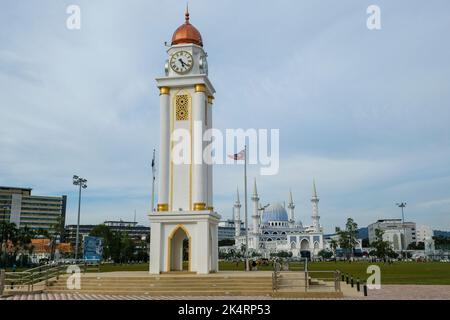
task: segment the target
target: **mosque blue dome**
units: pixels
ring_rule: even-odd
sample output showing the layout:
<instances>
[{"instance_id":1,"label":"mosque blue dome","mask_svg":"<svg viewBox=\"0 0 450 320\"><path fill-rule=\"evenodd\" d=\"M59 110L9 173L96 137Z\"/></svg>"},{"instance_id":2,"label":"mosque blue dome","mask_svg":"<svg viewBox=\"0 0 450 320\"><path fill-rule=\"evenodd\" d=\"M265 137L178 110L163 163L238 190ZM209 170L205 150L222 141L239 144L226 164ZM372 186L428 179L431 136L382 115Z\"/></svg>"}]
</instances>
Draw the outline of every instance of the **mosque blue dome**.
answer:
<instances>
[{"instance_id":1,"label":"mosque blue dome","mask_svg":"<svg viewBox=\"0 0 450 320\"><path fill-rule=\"evenodd\" d=\"M276 203L272 205L271 205L264 210L262 217L262 224L268 224L269 221L286 222L288 222L288 215L286 210L280 203Z\"/></svg>"}]
</instances>

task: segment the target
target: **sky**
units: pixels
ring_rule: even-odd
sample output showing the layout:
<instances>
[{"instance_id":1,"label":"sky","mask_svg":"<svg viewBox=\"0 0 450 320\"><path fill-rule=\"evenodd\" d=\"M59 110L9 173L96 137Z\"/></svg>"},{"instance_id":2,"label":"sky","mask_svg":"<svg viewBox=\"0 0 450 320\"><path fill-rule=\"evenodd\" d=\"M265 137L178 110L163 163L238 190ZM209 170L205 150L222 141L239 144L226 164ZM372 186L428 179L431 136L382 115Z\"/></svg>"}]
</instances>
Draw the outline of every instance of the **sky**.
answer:
<instances>
[{"instance_id":1,"label":"sky","mask_svg":"<svg viewBox=\"0 0 450 320\"><path fill-rule=\"evenodd\" d=\"M229 128L280 129L280 172L272 176L259 176L259 165L249 166L249 180L256 178L262 204L287 201L290 187L296 206L296 218L307 224L311 223L312 180L316 181L319 198L319 211L325 232L331 232L352 216L361 227L382 218L401 218L396 202L406 201L405 218L441 230L450 230L450 44L447 38L450 25L448 1L323 0L231 1L189 0L191 22L201 32L209 64L209 77L217 91L213 107L215 127L222 130ZM150 208L152 151L159 144L159 94L154 78L164 75L164 64L167 57L164 41L169 42L175 29L184 22L185 1L117 0L24 1L0 0L0 186L32 187L35 195L68 195L67 223L76 223L77 188L71 184L74 173L88 179L88 188L83 191L81 223L98 223L113 219L134 220L147 226ZM243 191L242 166L217 165L214 169L214 207L224 220L231 217L236 187ZM66 29L67 7L74 4L81 8L81 30ZM381 30L369 30L366 25L368 5L378 5L381 10Z\"/></svg>"}]
</instances>

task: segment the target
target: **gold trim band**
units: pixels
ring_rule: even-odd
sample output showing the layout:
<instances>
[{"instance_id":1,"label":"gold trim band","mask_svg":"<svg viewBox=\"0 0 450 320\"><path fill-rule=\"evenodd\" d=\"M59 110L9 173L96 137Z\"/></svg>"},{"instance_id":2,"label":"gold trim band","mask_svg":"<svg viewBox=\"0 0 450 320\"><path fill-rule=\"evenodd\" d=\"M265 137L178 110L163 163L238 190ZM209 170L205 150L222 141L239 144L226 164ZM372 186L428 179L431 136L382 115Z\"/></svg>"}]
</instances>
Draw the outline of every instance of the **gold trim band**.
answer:
<instances>
[{"instance_id":1,"label":"gold trim band","mask_svg":"<svg viewBox=\"0 0 450 320\"><path fill-rule=\"evenodd\" d=\"M214 211L214 207L211 206L207 208L209 211Z\"/></svg>"},{"instance_id":2,"label":"gold trim band","mask_svg":"<svg viewBox=\"0 0 450 320\"><path fill-rule=\"evenodd\" d=\"M159 88L160 90L160 95L168 94L167 95L170 93L170 88L168 87L161 87Z\"/></svg>"},{"instance_id":3,"label":"gold trim band","mask_svg":"<svg viewBox=\"0 0 450 320\"><path fill-rule=\"evenodd\" d=\"M168 211L168 204L158 204L157 206L157 210L158 212L163 211Z\"/></svg>"},{"instance_id":4,"label":"gold trim band","mask_svg":"<svg viewBox=\"0 0 450 320\"><path fill-rule=\"evenodd\" d=\"M208 104L213 104L214 97L212 96L208 96Z\"/></svg>"},{"instance_id":5,"label":"gold trim band","mask_svg":"<svg viewBox=\"0 0 450 320\"><path fill-rule=\"evenodd\" d=\"M198 211L205 210L206 208L206 204L204 203L194 203L194 207L193 205L194 211Z\"/></svg>"},{"instance_id":6,"label":"gold trim band","mask_svg":"<svg viewBox=\"0 0 450 320\"><path fill-rule=\"evenodd\" d=\"M206 92L206 86L203 84L196 84L195 87L195 92Z\"/></svg>"}]
</instances>

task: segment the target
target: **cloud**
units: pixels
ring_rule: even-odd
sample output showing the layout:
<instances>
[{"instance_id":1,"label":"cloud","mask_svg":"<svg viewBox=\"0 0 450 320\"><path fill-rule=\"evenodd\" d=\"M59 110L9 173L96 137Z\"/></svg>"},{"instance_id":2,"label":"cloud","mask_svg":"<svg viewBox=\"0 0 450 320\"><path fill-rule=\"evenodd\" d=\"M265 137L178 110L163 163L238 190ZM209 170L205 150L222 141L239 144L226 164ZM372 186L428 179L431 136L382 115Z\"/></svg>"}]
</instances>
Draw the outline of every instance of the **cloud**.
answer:
<instances>
[{"instance_id":1,"label":"cloud","mask_svg":"<svg viewBox=\"0 0 450 320\"><path fill-rule=\"evenodd\" d=\"M203 0L190 2L191 21L201 32L209 55L210 77L217 90L214 108L214 123L217 128L280 128L281 167L278 176L258 177L258 167L249 167L249 177L257 177L263 202L286 200L289 187L293 189L297 215L308 223L311 210L309 201L312 179L317 178L322 222L330 232L348 216L354 216L362 226L378 218L398 215L395 201L408 201L408 216L422 223L450 229L447 201L450 182L450 129L449 125L450 45L439 36L450 26L446 13L450 5L445 1L435 1L432 5L405 1L378 1L382 11L382 31L371 32L365 27L367 2L355 1L318 1L314 2L282 1L280 5L261 5L259 1L213 3ZM77 195L71 180L73 173L88 178L88 189L84 191L83 222L97 223L108 218L132 219L136 208L139 222L145 223L150 201L151 177L150 165L152 149L158 147L159 107L154 78L162 75L166 55L164 41L169 41L175 28L183 22L184 6L177 1L78 1L82 11L82 27L79 32L65 29L66 7L73 2L43 0L38 3L12 2L3 3L0 21L0 185L31 186L36 194L69 194L68 221L75 222ZM215 171L215 207L225 218L230 217L236 184L242 185L242 167L216 166Z\"/></svg>"}]
</instances>

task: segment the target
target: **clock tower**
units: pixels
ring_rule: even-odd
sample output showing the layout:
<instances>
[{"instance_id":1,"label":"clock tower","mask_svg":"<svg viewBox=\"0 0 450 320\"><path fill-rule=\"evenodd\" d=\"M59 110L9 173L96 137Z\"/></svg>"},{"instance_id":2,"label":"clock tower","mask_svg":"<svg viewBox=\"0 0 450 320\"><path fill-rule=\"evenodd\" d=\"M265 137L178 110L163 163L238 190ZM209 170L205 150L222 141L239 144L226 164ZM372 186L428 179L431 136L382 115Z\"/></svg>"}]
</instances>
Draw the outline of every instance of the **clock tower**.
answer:
<instances>
[{"instance_id":1,"label":"clock tower","mask_svg":"<svg viewBox=\"0 0 450 320\"><path fill-rule=\"evenodd\" d=\"M150 256L150 273L155 274L173 271L188 271L203 274L218 271L218 223L221 217L214 211L212 190L213 174L211 161L204 161L203 154L206 144L203 140L204 133L212 127L212 110L215 90L208 77L207 54L203 47L203 42L200 32L191 24L188 10L186 8L185 21L173 34L171 45L167 50L168 56L165 65L165 76L156 79L160 97L160 130L158 172L158 192L157 211L150 214L151 233ZM179 155L177 146L180 142L177 132L189 133L187 141L183 141L183 156L186 161L174 161L174 157Z\"/></svg>"}]
</instances>

